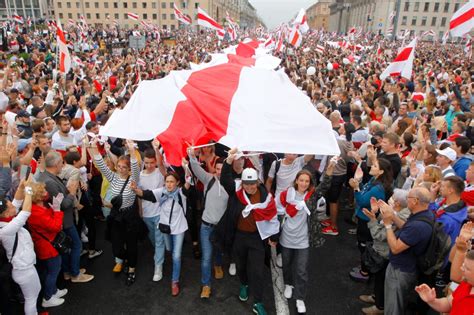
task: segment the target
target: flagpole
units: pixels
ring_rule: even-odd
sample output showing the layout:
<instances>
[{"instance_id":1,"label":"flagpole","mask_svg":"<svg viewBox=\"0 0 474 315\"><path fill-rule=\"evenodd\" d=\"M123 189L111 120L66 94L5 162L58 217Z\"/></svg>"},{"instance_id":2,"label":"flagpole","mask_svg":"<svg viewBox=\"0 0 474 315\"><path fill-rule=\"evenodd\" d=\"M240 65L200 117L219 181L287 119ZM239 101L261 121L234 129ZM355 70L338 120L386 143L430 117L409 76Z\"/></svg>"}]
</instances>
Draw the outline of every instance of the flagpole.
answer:
<instances>
[{"instance_id":1,"label":"flagpole","mask_svg":"<svg viewBox=\"0 0 474 315\"><path fill-rule=\"evenodd\" d=\"M392 38L392 41L396 41L397 37L398 29L398 25L400 10L401 4L401 0L397 0L395 7L396 14L395 15L393 31L394 35Z\"/></svg>"}]
</instances>

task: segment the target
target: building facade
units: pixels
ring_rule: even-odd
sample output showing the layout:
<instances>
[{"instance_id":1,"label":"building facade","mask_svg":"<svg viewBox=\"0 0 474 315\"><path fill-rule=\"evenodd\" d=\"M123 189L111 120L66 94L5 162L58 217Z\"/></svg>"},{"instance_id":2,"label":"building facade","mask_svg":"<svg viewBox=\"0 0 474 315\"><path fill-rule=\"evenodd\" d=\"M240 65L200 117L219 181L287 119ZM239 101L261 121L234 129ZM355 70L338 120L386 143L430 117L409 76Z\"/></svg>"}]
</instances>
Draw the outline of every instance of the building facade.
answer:
<instances>
[{"instance_id":1,"label":"building facade","mask_svg":"<svg viewBox=\"0 0 474 315\"><path fill-rule=\"evenodd\" d=\"M386 34L390 26L389 19L392 13L397 12L396 8L398 1L399 8L398 13L394 19L394 25L399 35L401 31L409 30L413 34L420 34L426 31L433 30L438 38L443 36L443 35L449 27L449 22L452 16L467 0L427 0L423 1L407 0L338 0L330 4L329 31L346 32L353 26L362 27L364 31L371 31Z\"/></svg>"},{"instance_id":2,"label":"building facade","mask_svg":"<svg viewBox=\"0 0 474 315\"><path fill-rule=\"evenodd\" d=\"M318 1L318 2L309 7L306 11L308 22L309 27L312 29L321 29L328 30L329 24L329 19L330 13L329 6L331 3L331 1Z\"/></svg>"},{"instance_id":3,"label":"building facade","mask_svg":"<svg viewBox=\"0 0 474 315\"><path fill-rule=\"evenodd\" d=\"M180 25L174 14L174 3L184 13L190 16L193 20L193 24L196 25L197 8L200 7L210 14L214 19L220 23L224 23L227 12L235 21L239 22L242 16L242 9L248 10L247 7L252 5L246 0L202 0L198 1L184 0L177 1L143 0L139 1L135 0L54 0L53 16L67 22L68 19L78 20L82 14L89 24L106 26L112 24L114 20L118 21L121 27L131 28L139 24L141 20L147 21L159 26L164 29L177 29ZM139 21L135 21L128 18L127 13L131 12L139 15ZM246 23L251 23L251 19L256 17L256 14L252 15L246 13L244 16L246 19Z\"/></svg>"},{"instance_id":4,"label":"building facade","mask_svg":"<svg viewBox=\"0 0 474 315\"><path fill-rule=\"evenodd\" d=\"M35 21L46 17L47 13L48 4L47 0L6 0L4 1L0 1L0 20L5 21L14 14L17 14L25 18L30 17Z\"/></svg>"}]
</instances>

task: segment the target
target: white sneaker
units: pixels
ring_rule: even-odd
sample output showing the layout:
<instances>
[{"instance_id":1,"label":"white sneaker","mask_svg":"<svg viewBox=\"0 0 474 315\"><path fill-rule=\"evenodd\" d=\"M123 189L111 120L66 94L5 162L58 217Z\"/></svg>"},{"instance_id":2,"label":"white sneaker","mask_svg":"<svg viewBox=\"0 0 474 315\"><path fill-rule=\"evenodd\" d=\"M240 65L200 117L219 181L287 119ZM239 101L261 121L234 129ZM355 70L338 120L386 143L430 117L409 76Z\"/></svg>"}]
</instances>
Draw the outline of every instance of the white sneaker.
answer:
<instances>
[{"instance_id":1,"label":"white sneaker","mask_svg":"<svg viewBox=\"0 0 474 315\"><path fill-rule=\"evenodd\" d=\"M285 285L284 295L286 299L290 299L292 298L292 294L293 286L289 285Z\"/></svg>"},{"instance_id":2,"label":"white sneaker","mask_svg":"<svg viewBox=\"0 0 474 315\"><path fill-rule=\"evenodd\" d=\"M84 243L88 243L88 237L84 232L84 230L81 234L81 241Z\"/></svg>"},{"instance_id":3,"label":"white sneaker","mask_svg":"<svg viewBox=\"0 0 474 315\"><path fill-rule=\"evenodd\" d=\"M229 271L228 269L230 275L233 276L237 275L236 274L236 265L235 263L231 263L229 267Z\"/></svg>"},{"instance_id":4,"label":"white sneaker","mask_svg":"<svg viewBox=\"0 0 474 315\"><path fill-rule=\"evenodd\" d=\"M65 302L65 300L61 298L57 298L54 296L53 296L48 300L43 299L42 303L42 307L46 308L51 307L55 307L61 305Z\"/></svg>"},{"instance_id":5,"label":"white sneaker","mask_svg":"<svg viewBox=\"0 0 474 315\"><path fill-rule=\"evenodd\" d=\"M68 291L69 290L65 289L60 290L58 288L56 294L53 295L53 297L57 298L61 298L65 296L68 292Z\"/></svg>"},{"instance_id":6,"label":"white sneaker","mask_svg":"<svg viewBox=\"0 0 474 315\"><path fill-rule=\"evenodd\" d=\"M282 268L282 255L281 253L277 255L276 259L276 263L277 267Z\"/></svg>"},{"instance_id":7,"label":"white sneaker","mask_svg":"<svg viewBox=\"0 0 474 315\"><path fill-rule=\"evenodd\" d=\"M162 265L155 265L154 275L153 277L153 281L156 282L160 281L163 277L162 272Z\"/></svg>"},{"instance_id":8,"label":"white sneaker","mask_svg":"<svg viewBox=\"0 0 474 315\"><path fill-rule=\"evenodd\" d=\"M305 304L303 300L296 300L296 305L298 314L302 314L306 313L306 309Z\"/></svg>"}]
</instances>

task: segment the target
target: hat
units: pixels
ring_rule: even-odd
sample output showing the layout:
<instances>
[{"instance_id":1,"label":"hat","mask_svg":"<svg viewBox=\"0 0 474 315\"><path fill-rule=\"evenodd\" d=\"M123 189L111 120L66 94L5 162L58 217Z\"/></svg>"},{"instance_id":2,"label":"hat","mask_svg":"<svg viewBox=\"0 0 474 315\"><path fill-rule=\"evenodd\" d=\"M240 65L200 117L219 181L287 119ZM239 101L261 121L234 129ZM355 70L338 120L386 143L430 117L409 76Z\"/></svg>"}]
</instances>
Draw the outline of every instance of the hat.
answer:
<instances>
[{"instance_id":1,"label":"hat","mask_svg":"<svg viewBox=\"0 0 474 315\"><path fill-rule=\"evenodd\" d=\"M20 91L16 88L12 88L11 90L10 88L10 93L14 93L18 94L19 92Z\"/></svg>"},{"instance_id":2,"label":"hat","mask_svg":"<svg viewBox=\"0 0 474 315\"><path fill-rule=\"evenodd\" d=\"M17 113L17 117L30 117L30 114L25 110L21 110Z\"/></svg>"},{"instance_id":3,"label":"hat","mask_svg":"<svg viewBox=\"0 0 474 315\"><path fill-rule=\"evenodd\" d=\"M258 175L256 170L252 168L245 168L242 173L241 179L243 184L252 184L257 183L258 179Z\"/></svg>"},{"instance_id":4,"label":"hat","mask_svg":"<svg viewBox=\"0 0 474 315\"><path fill-rule=\"evenodd\" d=\"M31 110L31 116L36 117L37 117L37 116L40 112L44 110L45 107L43 106L39 107L33 107Z\"/></svg>"},{"instance_id":5,"label":"hat","mask_svg":"<svg viewBox=\"0 0 474 315\"><path fill-rule=\"evenodd\" d=\"M436 149L436 152L440 155L442 155L448 158L449 160L454 161L457 159L456 153L452 148L448 147L446 149L440 150Z\"/></svg>"}]
</instances>

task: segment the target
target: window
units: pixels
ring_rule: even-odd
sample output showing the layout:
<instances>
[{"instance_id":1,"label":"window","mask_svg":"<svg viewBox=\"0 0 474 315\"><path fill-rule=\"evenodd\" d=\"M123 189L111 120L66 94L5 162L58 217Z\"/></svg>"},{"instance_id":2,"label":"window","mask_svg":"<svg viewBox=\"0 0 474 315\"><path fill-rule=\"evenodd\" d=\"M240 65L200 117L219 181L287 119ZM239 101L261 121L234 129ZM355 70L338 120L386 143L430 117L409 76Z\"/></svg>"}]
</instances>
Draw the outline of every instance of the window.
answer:
<instances>
[{"instance_id":1,"label":"window","mask_svg":"<svg viewBox=\"0 0 474 315\"><path fill-rule=\"evenodd\" d=\"M454 11L452 12L454 12L458 11L460 4L458 3L457 2L454 6Z\"/></svg>"},{"instance_id":2,"label":"window","mask_svg":"<svg viewBox=\"0 0 474 315\"><path fill-rule=\"evenodd\" d=\"M437 1L434 5L434 12L439 12L440 3L438 2Z\"/></svg>"},{"instance_id":3,"label":"window","mask_svg":"<svg viewBox=\"0 0 474 315\"><path fill-rule=\"evenodd\" d=\"M425 12L429 11L429 7L430 3L429 2L425 2L424 7L424 12Z\"/></svg>"},{"instance_id":4,"label":"window","mask_svg":"<svg viewBox=\"0 0 474 315\"><path fill-rule=\"evenodd\" d=\"M157 14L152 14L152 18L153 20L157 20Z\"/></svg>"},{"instance_id":5,"label":"window","mask_svg":"<svg viewBox=\"0 0 474 315\"><path fill-rule=\"evenodd\" d=\"M175 15L174 14L170 14L170 18L171 20L175 20Z\"/></svg>"},{"instance_id":6,"label":"window","mask_svg":"<svg viewBox=\"0 0 474 315\"><path fill-rule=\"evenodd\" d=\"M67 8L71 8L71 2L67 2L66 4Z\"/></svg>"},{"instance_id":7,"label":"window","mask_svg":"<svg viewBox=\"0 0 474 315\"><path fill-rule=\"evenodd\" d=\"M186 2L182 2L181 5L181 6L183 9L186 8Z\"/></svg>"},{"instance_id":8,"label":"window","mask_svg":"<svg viewBox=\"0 0 474 315\"><path fill-rule=\"evenodd\" d=\"M96 19L100 20L100 14L98 13L96 13Z\"/></svg>"},{"instance_id":9,"label":"window","mask_svg":"<svg viewBox=\"0 0 474 315\"><path fill-rule=\"evenodd\" d=\"M166 3L164 2L161 3L161 8L164 9L166 8Z\"/></svg>"},{"instance_id":10,"label":"window","mask_svg":"<svg viewBox=\"0 0 474 315\"><path fill-rule=\"evenodd\" d=\"M404 12L409 11L410 3L409 2L405 2L404 7L404 11L406 11Z\"/></svg>"},{"instance_id":11,"label":"window","mask_svg":"<svg viewBox=\"0 0 474 315\"><path fill-rule=\"evenodd\" d=\"M412 18L411 25L414 26L415 26L417 21L417 17L415 16L413 17Z\"/></svg>"},{"instance_id":12,"label":"window","mask_svg":"<svg viewBox=\"0 0 474 315\"><path fill-rule=\"evenodd\" d=\"M90 7L90 3L89 2L85 2L85 7L88 8Z\"/></svg>"},{"instance_id":13,"label":"window","mask_svg":"<svg viewBox=\"0 0 474 315\"><path fill-rule=\"evenodd\" d=\"M128 17L127 13L124 13L124 18L125 20L129 18Z\"/></svg>"},{"instance_id":14,"label":"window","mask_svg":"<svg viewBox=\"0 0 474 315\"><path fill-rule=\"evenodd\" d=\"M114 14L114 19L118 20L119 18L119 14L117 13Z\"/></svg>"},{"instance_id":15,"label":"window","mask_svg":"<svg viewBox=\"0 0 474 315\"><path fill-rule=\"evenodd\" d=\"M174 2L170 2L169 4L169 8L174 8Z\"/></svg>"},{"instance_id":16,"label":"window","mask_svg":"<svg viewBox=\"0 0 474 315\"><path fill-rule=\"evenodd\" d=\"M99 8L99 4L100 3L96 2L95 1L94 6L96 9Z\"/></svg>"},{"instance_id":17,"label":"window","mask_svg":"<svg viewBox=\"0 0 474 315\"><path fill-rule=\"evenodd\" d=\"M57 2L57 6L58 8L62 8L62 3L61 2Z\"/></svg>"},{"instance_id":18,"label":"window","mask_svg":"<svg viewBox=\"0 0 474 315\"><path fill-rule=\"evenodd\" d=\"M91 14L89 13L87 13L86 16L87 19L91 19Z\"/></svg>"},{"instance_id":19,"label":"window","mask_svg":"<svg viewBox=\"0 0 474 315\"><path fill-rule=\"evenodd\" d=\"M80 13L77 13L77 19L80 19L80 15L81 17Z\"/></svg>"},{"instance_id":20,"label":"window","mask_svg":"<svg viewBox=\"0 0 474 315\"><path fill-rule=\"evenodd\" d=\"M128 8L128 3L126 2L124 2L123 5L124 8Z\"/></svg>"},{"instance_id":21,"label":"window","mask_svg":"<svg viewBox=\"0 0 474 315\"><path fill-rule=\"evenodd\" d=\"M116 9L118 9L118 2L114 2L113 4L113 8Z\"/></svg>"},{"instance_id":22,"label":"window","mask_svg":"<svg viewBox=\"0 0 474 315\"><path fill-rule=\"evenodd\" d=\"M444 16L441 20L441 24L440 25L441 27L445 27L446 25L447 18L445 17Z\"/></svg>"},{"instance_id":23,"label":"window","mask_svg":"<svg viewBox=\"0 0 474 315\"><path fill-rule=\"evenodd\" d=\"M171 30L175 30L175 25L171 25Z\"/></svg>"},{"instance_id":24,"label":"window","mask_svg":"<svg viewBox=\"0 0 474 315\"><path fill-rule=\"evenodd\" d=\"M415 2L414 7L414 12L418 12L419 10L420 2Z\"/></svg>"},{"instance_id":25,"label":"window","mask_svg":"<svg viewBox=\"0 0 474 315\"><path fill-rule=\"evenodd\" d=\"M162 14L162 19L165 20L166 20L166 14Z\"/></svg>"},{"instance_id":26,"label":"window","mask_svg":"<svg viewBox=\"0 0 474 315\"><path fill-rule=\"evenodd\" d=\"M424 26L426 26L427 21L427 17L425 16L423 17L422 18L421 25Z\"/></svg>"},{"instance_id":27,"label":"window","mask_svg":"<svg viewBox=\"0 0 474 315\"><path fill-rule=\"evenodd\" d=\"M444 11L445 13L449 12L449 7L450 3L448 2L447 1L444 5Z\"/></svg>"},{"instance_id":28,"label":"window","mask_svg":"<svg viewBox=\"0 0 474 315\"><path fill-rule=\"evenodd\" d=\"M72 19L72 13L68 13L68 18L71 19Z\"/></svg>"},{"instance_id":29,"label":"window","mask_svg":"<svg viewBox=\"0 0 474 315\"><path fill-rule=\"evenodd\" d=\"M146 13L144 13L143 16L143 20L147 20L147 18L148 18Z\"/></svg>"},{"instance_id":30,"label":"window","mask_svg":"<svg viewBox=\"0 0 474 315\"><path fill-rule=\"evenodd\" d=\"M147 3L145 2L142 3L142 8L146 9L147 7Z\"/></svg>"},{"instance_id":31,"label":"window","mask_svg":"<svg viewBox=\"0 0 474 315\"><path fill-rule=\"evenodd\" d=\"M438 17L432 17L431 26L436 26L437 18Z\"/></svg>"},{"instance_id":32,"label":"window","mask_svg":"<svg viewBox=\"0 0 474 315\"><path fill-rule=\"evenodd\" d=\"M109 7L109 3L108 2L104 2L104 8L108 9Z\"/></svg>"},{"instance_id":33,"label":"window","mask_svg":"<svg viewBox=\"0 0 474 315\"><path fill-rule=\"evenodd\" d=\"M167 30L165 29L167 29L167 25L165 24L163 24L163 29Z\"/></svg>"},{"instance_id":34,"label":"window","mask_svg":"<svg viewBox=\"0 0 474 315\"><path fill-rule=\"evenodd\" d=\"M440 31L438 35L438 38L443 38L444 33L442 32L444 31Z\"/></svg>"},{"instance_id":35,"label":"window","mask_svg":"<svg viewBox=\"0 0 474 315\"><path fill-rule=\"evenodd\" d=\"M76 2L76 8L79 9L80 7L80 2Z\"/></svg>"},{"instance_id":36,"label":"window","mask_svg":"<svg viewBox=\"0 0 474 315\"><path fill-rule=\"evenodd\" d=\"M195 9L198 9L199 5L199 4L197 1L195 4Z\"/></svg>"},{"instance_id":37,"label":"window","mask_svg":"<svg viewBox=\"0 0 474 315\"><path fill-rule=\"evenodd\" d=\"M157 4L158 3L154 2L152 4L152 9L156 9L157 8Z\"/></svg>"},{"instance_id":38,"label":"window","mask_svg":"<svg viewBox=\"0 0 474 315\"><path fill-rule=\"evenodd\" d=\"M59 18L63 19L61 18L63 18L63 13L59 13Z\"/></svg>"},{"instance_id":39,"label":"window","mask_svg":"<svg viewBox=\"0 0 474 315\"><path fill-rule=\"evenodd\" d=\"M403 16L402 19L401 25L407 25L407 16Z\"/></svg>"},{"instance_id":40,"label":"window","mask_svg":"<svg viewBox=\"0 0 474 315\"><path fill-rule=\"evenodd\" d=\"M136 9L137 7L137 2L133 2L132 4L132 8Z\"/></svg>"}]
</instances>

